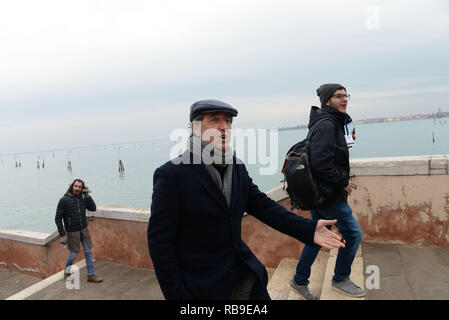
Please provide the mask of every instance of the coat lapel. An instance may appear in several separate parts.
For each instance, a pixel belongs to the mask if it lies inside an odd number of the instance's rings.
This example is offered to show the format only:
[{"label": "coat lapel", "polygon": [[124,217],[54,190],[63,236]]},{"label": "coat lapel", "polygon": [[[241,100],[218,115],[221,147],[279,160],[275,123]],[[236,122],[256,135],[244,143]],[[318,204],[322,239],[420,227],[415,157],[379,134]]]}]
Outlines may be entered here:
[{"label": "coat lapel", "polygon": [[[194,177],[215,200],[218,201],[227,211],[229,208],[225,197],[214,181],[205,167],[204,164],[193,164],[189,166],[192,168]],[[234,186],[233,191],[234,193]],[[231,202],[232,205],[232,199]]]},{"label": "coat lapel", "polygon": [[235,208],[236,210],[237,201],[240,200],[239,193],[240,187],[239,172],[238,174],[239,165],[235,164],[234,163],[232,182],[231,204],[230,206],[232,212],[236,212]]}]

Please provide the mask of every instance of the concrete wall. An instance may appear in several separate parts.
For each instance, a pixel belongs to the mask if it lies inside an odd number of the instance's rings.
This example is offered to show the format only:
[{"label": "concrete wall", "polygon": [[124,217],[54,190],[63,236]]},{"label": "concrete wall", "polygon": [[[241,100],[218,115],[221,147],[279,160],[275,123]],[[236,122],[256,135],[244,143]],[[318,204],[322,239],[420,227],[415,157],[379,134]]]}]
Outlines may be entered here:
[{"label": "concrete wall", "polygon": [[[363,241],[401,243],[449,247],[449,185],[448,158],[443,156],[416,157],[357,159],[351,161],[351,173],[353,181],[358,184],[358,189],[354,191],[349,201],[364,233]],[[110,207],[102,206],[93,213],[88,213],[89,228],[92,236],[94,258],[149,269],[153,268],[147,245],[147,229],[150,213],[148,209]],[[63,269],[68,250],[58,243],[59,236],[18,230],[0,229],[0,267],[4,267],[44,278]],[[242,223],[242,238],[266,267],[276,267],[282,258],[299,258],[303,244],[292,238],[278,232],[249,215],[244,215]],[[281,186],[267,193],[270,197],[289,209],[289,198]],[[310,217],[309,212],[294,211],[302,216]],[[76,261],[83,259],[82,250]]]},{"label": "concrete wall", "polygon": [[[102,206],[97,208],[97,212],[87,212],[88,222],[93,244],[93,258],[133,266],[140,268],[154,269],[149,253],[147,242],[147,230],[150,211],[145,209],[111,206]],[[63,269],[68,252],[67,247],[60,244],[57,232],[52,235],[27,231],[0,229],[0,266],[10,268],[11,270],[23,272],[44,278],[49,276]],[[245,215],[242,222],[242,237],[252,250],[267,267],[275,267],[285,257],[298,258],[303,247],[302,243],[267,226],[251,216]],[[277,188],[268,194],[275,200],[279,200],[282,205],[289,208],[289,200],[286,193],[281,188]],[[83,259],[82,249],[76,261]],[[308,213],[297,213],[309,217]]]},{"label": "concrete wall", "polygon": [[351,162],[351,173],[353,181],[358,185],[357,189],[348,200],[364,232],[363,240],[373,242],[401,243],[445,247],[449,247],[449,175],[448,168],[449,160],[447,156],[425,156],[419,157],[384,158],[370,159],[356,159]]},{"label": "concrete wall", "polygon": [[94,258],[101,260],[124,264],[141,268],[154,269],[149,253],[147,241],[147,234],[148,222],[150,214],[149,210],[135,208],[115,207],[99,207],[96,212],[88,212],[89,229],[92,237]]},{"label": "concrete wall", "polygon": [[[88,213],[89,227],[92,236],[94,249],[93,248],[94,257],[101,260],[125,264],[141,268],[153,269],[153,265],[149,255],[149,251],[147,243],[147,234],[148,222],[150,214],[149,210],[119,207],[99,207],[95,213]],[[242,238],[264,264],[268,267],[276,267],[281,260],[286,257],[298,258],[303,248],[302,243],[275,230],[249,215],[244,215],[242,222]],[[290,204],[286,193],[280,187],[267,194],[272,198],[288,208]],[[296,211],[297,213],[310,218],[310,213]]]},{"label": "concrete wall", "polygon": [[[304,246],[304,244],[293,238],[275,230],[250,215],[245,215],[242,221],[242,240],[248,245],[252,251],[266,267],[273,268],[277,267],[281,260],[285,258],[299,259],[301,253]],[[279,201],[280,204],[290,210],[290,202],[289,198],[285,198]],[[306,218],[310,218],[310,212],[306,211],[294,210],[295,213]]]},{"label": "concrete wall", "polygon": [[[15,271],[21,272],[38,277],[45,278],[63,269],[64,269],[68,251],[64,246],[58,243],[59,237],[58,233],[49,234],[19,230],[5,229],[0,229],[0,266]],[[84,258],[82,251],[75,261],[77,262]]]}]

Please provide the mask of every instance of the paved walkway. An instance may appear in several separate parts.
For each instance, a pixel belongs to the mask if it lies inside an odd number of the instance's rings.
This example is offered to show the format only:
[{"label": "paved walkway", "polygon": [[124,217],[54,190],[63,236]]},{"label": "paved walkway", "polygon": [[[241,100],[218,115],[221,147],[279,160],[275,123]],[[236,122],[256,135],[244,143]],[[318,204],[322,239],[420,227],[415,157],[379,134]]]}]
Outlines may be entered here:
[{"label": "paved walkway", "polygon": [[95,272],[105,280],[101,283],[87,283],[87,271],[85,267],[80,269],[80,285],[79,289],[67,289],[66,284],[61,275],[57,281],[26,298],[28,300],[163,300],[164,298],[156,278],[154,271],[143,269],[102,261],[95,261]]},{"label": "paved walkway", "polygon": [[32,285],[41,281],[43,279],[36,277],[18,272],[12,271],[8,269],[0,267],[0,300],[3,300],[23,290]]},{"label": "paved walkway", "polygon": [[[379,244],[363,243],[363,255],[365,271],[369,265],[379,266],[380,276],[379,289],[375,289],[367,290],[367,300],[449,300],[449,248],[443,248],[427,247],[407,245]],[[365,279],[370,275],[365,274]]]},{"label": "paved walkway", "polygon": [[[365,272],[370,265],[378,266],[380,273],[380,289],[367,289],[367,300],[419,300],[424,299],[449,300],[449,249],[406,245],[362,243],[363,267]],[[95,261],[95,269],[97,274],[104,278],[104,282],[99,284],[85,282],[87,278],[85,264],[80,264],[80,288],[68,290],[60,272],[44,280],[0,267],[0,299],[5,299],[16,294],[22,299],[43,300],[163,300],[164,298],[157,281],[154,271],[143,269],[102,261]],[[284,286],[278,288],[270,281],[269,289],[276,290],[284,289],[289,291],[288,282],[294,272],[296,261],[290,266],[291,271],[279,286]],[[323,276],[325,268],[318,263],[314,266],[323,272],[315,272],[317,276]],[[48,285],[41,289],[35,288],[45,284]],[[290,297],[279,297],[281,299],[294,299]],[[370,274],[365,274],[365,283]],[[27,290],[33,293],[27,295]],[[272,279],[276,278],[275,272]],[[322,282],[321,277],[318,282]]]}]

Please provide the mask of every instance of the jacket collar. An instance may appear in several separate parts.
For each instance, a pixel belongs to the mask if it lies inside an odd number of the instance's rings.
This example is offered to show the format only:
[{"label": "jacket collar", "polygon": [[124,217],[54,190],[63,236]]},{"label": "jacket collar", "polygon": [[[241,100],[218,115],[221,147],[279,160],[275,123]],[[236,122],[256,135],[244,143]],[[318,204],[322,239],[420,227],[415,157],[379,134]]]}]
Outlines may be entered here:
[{"label": "jacket collar", "polygon": [[344,125],[345,121],[345,119],[347,119],[347,123],[353,122],[350,116],[346,113],[343,113],[338,110],[335,108],[323,104],[322,103],[321,110],[331,115],[332,118],[338,123],[342,125]]},{"label": "jacket collar", "polygon": [[82,197],[80,196],[81,194],[78,196],[76,196],[72,194],[69,192],[68,193],[67,191],[66,196],[77,199],[78,197],[78,199]]}]

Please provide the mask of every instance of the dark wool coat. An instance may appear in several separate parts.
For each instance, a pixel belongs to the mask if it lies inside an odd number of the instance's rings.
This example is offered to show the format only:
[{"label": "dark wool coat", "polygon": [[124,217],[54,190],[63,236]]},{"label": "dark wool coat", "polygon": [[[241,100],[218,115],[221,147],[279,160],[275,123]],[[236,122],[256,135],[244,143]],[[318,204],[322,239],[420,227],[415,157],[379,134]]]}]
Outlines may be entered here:
[{"label": "dark wool coat", "polygon": [[225,198],[203,164],[174,164],[170,161],[155,171],[151,209],[148,230],[148,240],[149,250],[160,286],[166,299],[231,299],[233,280],[232,274],[235,261],[238,256],[257,276],[257,281],[251,292],[250,299],[270,299],[267,290],[268,275],[265,268],[241,238],[241,225],[243,214],[247,212],[268,225],[307,244],[312,245],[317,221],[306,219],[289,211],[263,194],[253,182],[243,164],[234,164],[233,172],[231,205],[229,207]]}]

